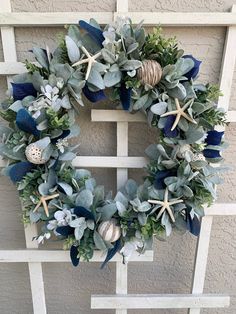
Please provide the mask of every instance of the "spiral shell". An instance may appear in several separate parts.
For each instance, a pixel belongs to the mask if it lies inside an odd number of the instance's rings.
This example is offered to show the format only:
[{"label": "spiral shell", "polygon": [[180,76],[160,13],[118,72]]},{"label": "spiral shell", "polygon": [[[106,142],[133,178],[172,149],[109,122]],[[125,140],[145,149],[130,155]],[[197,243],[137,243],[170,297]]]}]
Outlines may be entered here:
[{"label": "spiral shell", "polygon": [[137,77],[141,82],[143,85],[147,84],[152,86],[153,87],[158,84],[161,79],[162,73],[162,69],[160,65],[157,61],[153,60],[145,60],[142,62],[142,66],[137,70]]},{"label": "spiral shell", "polygon": [[112,220],[102,222],[99,226],[98,228],[98,232],[104,240],[110,242],[114,242],[120,238],[121,234],[121,230],[120,226],[117,226],[117,221],[114,219],[110,219]]},{"label": "spiral shell", "polygon": [[39,148],[34,142],[26,147],[25,154],[28,161],[34,164],[44,164],[48,161],[43,158],[42,157],[43,149]]}]

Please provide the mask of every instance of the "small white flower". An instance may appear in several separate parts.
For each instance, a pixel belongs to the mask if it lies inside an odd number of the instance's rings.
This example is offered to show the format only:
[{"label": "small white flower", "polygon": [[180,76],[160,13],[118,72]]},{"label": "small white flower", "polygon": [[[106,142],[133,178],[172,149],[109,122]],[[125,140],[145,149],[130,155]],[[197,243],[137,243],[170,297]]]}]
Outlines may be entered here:
[{"label": "small white flower", "polygon": [[134,252],[138,250],[138,249],[143,247],[143,242],[138,239],[134,238],[134,239],[127,242],[124,245],[120,251],[124,258],[124,262],[127,263]]},{"label": "small white flower", "polygon": [[48,231],[47,233],[45,233],[39,236],[37,239],[38,244],[43,243],[44,243],[45,238],[46,239],[48,239],[52,236],[51,235]]},{"label": "small white flower", "polygon": [[57,226],[57,220],[53,220],[49,221],[49,223],[47,225],[47,229],[51,231],[55,229]]},{"label": "small white flower", "polygon": [[64,85],[64,81],[63,78],[58,78],[57,81],[57,85],[58,89],[62,89]]},{"label": "small white flower", "polygon": [[116,38],[116,36],[115,29],[113,27],[109,26],[108,30],[103,32],[103,37],[104,35],[105,41],[104,40],[103,45],[109,44],[110,43],[114,43]]},{"label": "small white flower", "polygon": [[44,86],[46,87],[41,87],[41,90],[44,95],[50,100],[56,100],[58,96],[59,91],[58,87],[53,87],[48,84],[49,85]]},{"label": "small white flower", "polygon": [[66,149],[64,148],[69,146],[68,140],[66,139],[59,139],[56,144],[57,147],[61,153],[64,153],[65,150]]}]

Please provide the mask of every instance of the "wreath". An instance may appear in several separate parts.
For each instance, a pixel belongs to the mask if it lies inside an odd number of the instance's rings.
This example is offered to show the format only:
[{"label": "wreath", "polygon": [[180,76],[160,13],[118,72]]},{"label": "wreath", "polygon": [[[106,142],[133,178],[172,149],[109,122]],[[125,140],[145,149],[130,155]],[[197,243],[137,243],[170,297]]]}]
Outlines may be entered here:
[{"label": "wreath", "polygon": [[[77,266],[81,258],[87,261],[91,259],[95,250],[102,250],[106,255],[102,267],[119,251],[127,262],[133,251],[143,252],[151,246],[154,236],[161,240],[170,235],[173,229],[182,233],[188,231],[197,236],[200,228],[200,217],[204,215],[204,207],[212,204],[216,198],[215,185],[221,183],[220,172],[222,168],[212,165],[222,160],[221,151],[227,145],[221,141],[224,133],[214,130],[215,126],[225,126],[226,122],[226,114],[215,105],[221,93],[216,85],[195,83],[201,62],[179,49],[176,38],[165,38],[160,28],[155,28],[152,33],[146,35],[141,23],[135,26],[129,18],[119,18],[114,22],[102,28],[92,18],[89,23],[80,20],[79,27],[74,25],[67,27],[67,36],[61,35],[58,46],[54,52],[36,47],[32,49],[37,63],[25,62],[28,72],[15,76],[8,92],[8,99],[2,102],[0,116],[9,123],[1,123],[0,130],[1,139],[0,154],[8,164],[2,171],[16,184],[22,205],[24,224],[40,223],[41,231],[35,239],[40,243],[54,235],[60,240],[64,240],[64,248],[69,249],[73,265]],[[97,185],[89,170],[73,168],[72,160],[76,157],[76,146],[71,146],[70,139],[79,135],[79,127],[74,120],[80,106],[84,106],[83,101],[84,96],[93,103],[108,98],[132,114],[140,110],[145,115],[150,126],[159,129],[159,141],[145,149],[150,161],[146,168],[146,177],[141,185],[130,179],[113,198],[111,193],[106,194],[103,186]]]}]

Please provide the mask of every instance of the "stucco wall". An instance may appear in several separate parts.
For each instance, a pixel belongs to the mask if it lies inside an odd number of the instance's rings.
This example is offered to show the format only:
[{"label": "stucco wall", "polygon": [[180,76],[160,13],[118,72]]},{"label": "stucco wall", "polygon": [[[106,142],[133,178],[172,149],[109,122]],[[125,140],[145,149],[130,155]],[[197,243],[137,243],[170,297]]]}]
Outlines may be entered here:
[{"label": "stucco wall", "polygon": [[[115,293],[115,267],[111,264],[103,271],[99,270],[99,265],[95,263],[84,263],[78,268],[74,268],[69,264],[63,263],[47,264],[43,265],[47,305],[49,314],[72,314],[76,313],[85,314],[111,314],[115,311],[98,311],[90,309],[90,294]],[[190,235],[182,236],[172,235],[168,242],[155,242],[155,261],[151,263],[129,263],[129,293],[190,293],[196,239]],[[225,218],[214,218],[212,235],[205,288],[205,292],[214,293],[226,293],[232,296],[231,308],[227,309],[216,309],[201,311],[206,314],[236,314],[236,218]],[[176,35],[186,51],[203,61],[200,81],[218,82],[225,32],[225,28],[200,28],[187,27],[165,29],[166,34]],[[27,264],[4,264],[0,263],[0,314],[32,314],[32,307]],[[16,190],[7,178],[1,177],[0,184],[0,249],[16,249],[25,247],[24,231],[20,219],[21,212]],[[90,123],[90,104],[81,110],[81,114],[78,120],[82,130],[77,142],[81,143],[79,151],[80,155],[116,155],[116,125],[111,123]],[[12,0],[13,11],[110,11],[115,9],[115,0]],[[228,11],[236,0],[150,0],[142,1],[130,0],[130,10],[143,11]],[[34,45],[43,45],[48,44],[51,49],[56,46],[56,34],[63,29],[45,28],[19,28],[15,31],[17,44],[17,51],[19,62],[31,57],[27,51]],[[129,155],[142,155],[145,147],[156,135],[145,126],[140,124],[131,124],[129,130]],[[218,188],[219,200],[226,202],[236,201],[236,173],[234,169],[225,176],[225,184]],[[230,144],[225,156],[227,163],[234,165],[236,150],[235,124],[227,128],[226,136]],[[108,188],[115,190],[115,171],[99,169],[94,172],[98,182],[104,184]],[[146,311],[131,311],[128,313],[157,314],[187,314],[185,310],[150,310]],[[236,109],[236,71],[235,76],[230,109]],[[5,78],[0,78],[0,99],[4,98],[4,92],[6,88]],[[141,178],[141,171],[130,171],[130,177]],[[108,108],[109,103],[92,106],[98,108]],[[49,243],[47,247],[59,247],[59,243]],[[4,60],[0,43],[0,61]]]}]

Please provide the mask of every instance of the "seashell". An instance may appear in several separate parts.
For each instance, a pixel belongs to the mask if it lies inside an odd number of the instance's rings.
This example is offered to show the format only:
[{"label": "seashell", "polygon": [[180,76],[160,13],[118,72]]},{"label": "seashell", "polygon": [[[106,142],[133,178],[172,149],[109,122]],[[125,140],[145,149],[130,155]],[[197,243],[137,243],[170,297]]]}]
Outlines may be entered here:
[{"label": "seashell", "polygon": [[117,222],[116,219],[110,219],[112,220],[102,222],[99,226],[98,228],[98,232],[104,240],[110,242],[114,242],[120,238],[121,234],[121,230],[120,226],[117,226]]},{"label": "seashell", "polygon": [[39,147],[38,147],[36,143],[32,143],[26,147],[25,154],[28,161],[34,164],[44,164],[48,161],[43,158],[42,157],[43,149]]},{"label": "seashell", "polygon": [[206,159],[202,153],[197,153],[193,155],[192,162],[199,161],[205,161]]},{"label": "seashell", "polygon": [[153,60],[145,60],[142,62],[142,66],[137,70],[137,77],[141,82],[143,85],[147,84],[152,86],[153,87],[158,84],[161,79],[162,73],[162,69],[160,65],[157,61]]},{"label": "seashell", "polygon": [[180,147],[178,152],[177,155],[179,158],[183,158],[185,157],[185,153],[187,152],[191,152],[191,146],[189,144],[185,144]]}]

